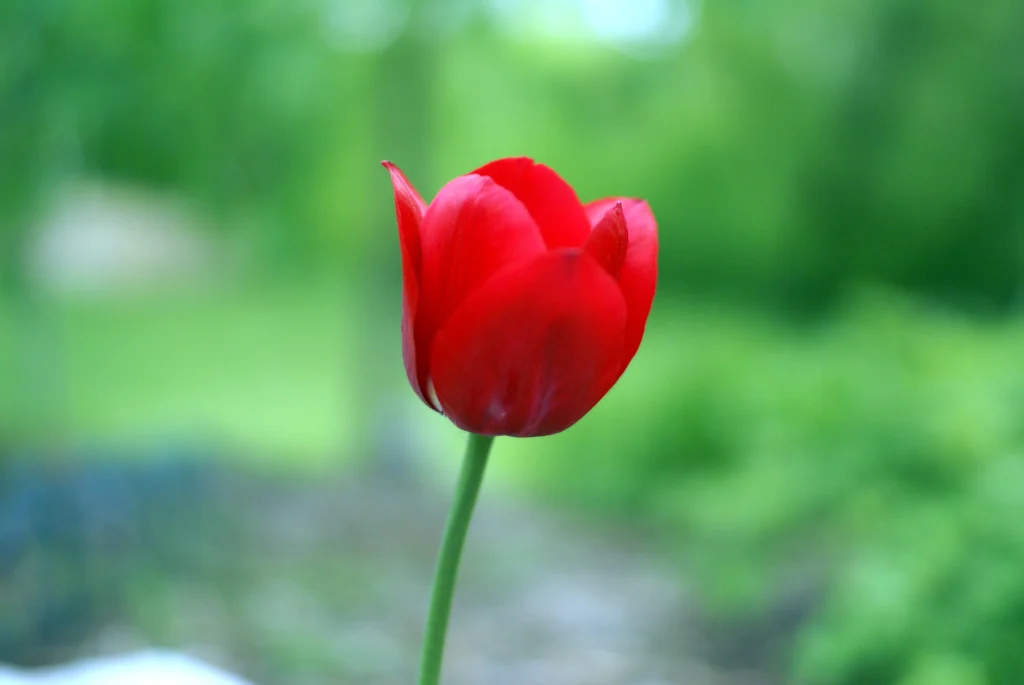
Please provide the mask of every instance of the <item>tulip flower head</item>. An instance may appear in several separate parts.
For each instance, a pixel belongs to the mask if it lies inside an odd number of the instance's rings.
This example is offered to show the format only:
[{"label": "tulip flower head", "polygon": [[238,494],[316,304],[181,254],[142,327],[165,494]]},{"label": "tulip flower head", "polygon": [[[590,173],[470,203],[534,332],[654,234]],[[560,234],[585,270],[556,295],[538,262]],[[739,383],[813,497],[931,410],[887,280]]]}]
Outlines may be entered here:
[{"label": "tulip flower head", "polygon": [[464,430],[481,435],[540,436],[561,432],[578,421],[610,390],[634,356],[640,344],[656,288],[658,243],[655,217],[644,200],[611,197],[582,205],[573,189],[551,169],[528,158],[500,159],[447,183],[428,206],[395,164],[385,162],[393,184],[402,261],[403,297],[402,328],[404,361],[410,384],[421,400]]}]

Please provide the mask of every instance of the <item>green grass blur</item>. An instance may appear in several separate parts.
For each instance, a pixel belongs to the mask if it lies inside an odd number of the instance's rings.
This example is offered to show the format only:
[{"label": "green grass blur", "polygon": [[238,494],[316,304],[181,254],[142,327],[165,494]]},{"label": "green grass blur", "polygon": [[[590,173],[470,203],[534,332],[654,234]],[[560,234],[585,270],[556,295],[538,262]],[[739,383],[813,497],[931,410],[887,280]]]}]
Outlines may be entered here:
[{"label": "green grass blur", "polygon": [[[8,427],[34,435],[76,442],[111,440],[124,443],[191,435],[247,446],[255,457],[306,461],[328,458],[335,447],[353,441],[354,388],[345,381],[354,373],[350,315],[343,306],[348,297],[336,280],[250,287],[243,292],[172,294],[126,302],[66,301],[48,304],[46,327],[53,338],[52,355],[60,365],[48,408],[39,415],[28,417],[19,404],[25,394],[12,383],[25,374],[8,374],[0,385],[0,412],[8,421],[20,416],[28,425]],[[10,332],[0,349],[8,359],[15,343]],[[4,322],[12,330],[10,316]]]},{"label": "green grass blur", "polygon": [[[7,0],[0,12],[0,448],[16,451],[198,439],[225,445],[242,461],[286,472],[331,469],[367,458],[391,397],[416,406],[400,368],[399,257],[384,158],[399,164],[427,198],[454,176],[503,155],[529,155],[556,168],[586,200],[613,194],[648,198],[660,223],[662,277],[646,340],[628,373],[588,418],[558,437],[499,444],[495,476],[547,506],[565,508],[598,527],[627,519],[649,528],[681,577],[695,578],[709,615],[728,626],[769,623],[794,586],[807,589],[803,618],[765,670],[800,685],[997,685],[1024,681],[1024,385],[1024,73],[1020,68],[1024,5],[1014,0],[971,5],[950,0],[780,1],[601,3],[608,17],[573,2],[278,2],[274,0]],[[214,257],[199,280],[175,276],[143,290],[106,277],[121,267],[101,266],[102,288],[70,286],[28,258],[53,224],[54,209],[81,185],[99,183],[181,203]],[[461,437],[424,408],[414,407],[428,436],[456,452]]]}]

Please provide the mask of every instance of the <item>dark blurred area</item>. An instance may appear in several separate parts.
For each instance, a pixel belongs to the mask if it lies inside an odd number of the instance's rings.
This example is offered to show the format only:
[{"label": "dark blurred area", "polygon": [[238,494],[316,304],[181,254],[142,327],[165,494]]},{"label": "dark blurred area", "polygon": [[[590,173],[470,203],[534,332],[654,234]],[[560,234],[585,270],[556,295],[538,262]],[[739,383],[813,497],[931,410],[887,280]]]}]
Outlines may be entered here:
[{"label": "dark blurred area", "polygon": [[1024,3],[998,0],[976,5],[948,0],[722,0],[6,0],[0,4],[0,663],[35,666],[150,644],[189,650],[266,685],[412,681],[431,564],[463,437],[415,400],[405,381],[399,338],[399,261],[390,185],[379,161],[395,161],[428,199],[448,180],[500,156],[529,155],[555,168],[585,200],[616,194],[647,198],[660,222],[661,279],[644,346],[616,389],[579,425],[551,439],[498,442],[491,481],[467,550],[448,663],[449,682],[603,684],[991,685],[1024,681],[1024,174]]}]

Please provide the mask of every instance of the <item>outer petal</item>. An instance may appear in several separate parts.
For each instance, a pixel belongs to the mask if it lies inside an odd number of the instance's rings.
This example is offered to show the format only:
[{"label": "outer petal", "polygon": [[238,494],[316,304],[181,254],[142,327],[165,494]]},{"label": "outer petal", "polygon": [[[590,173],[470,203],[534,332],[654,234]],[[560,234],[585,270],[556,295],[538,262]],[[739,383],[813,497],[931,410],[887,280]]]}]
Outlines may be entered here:
[{"label": "outer petal", "polygon": [[580,250],[563,250],[546,254],[518,268],[502,272],[468,298],[435,339],[431,360],[431,376],[444,413],[459,427],[476,433],[525,437],[551,434],[564,430],[580,419],[599,401],[621,373],[627,309],[619,287],[602,267]]},{"label": "outer petal", "polygon": [[528,158],[522,157],[496,160],[473,172],[491,178],[514,194],[527,208],[539,226],[549,249],[581,246],[590,234],[590,224],[575,191],[553,170]]},{"label": "outer petal", "polygon": [[[443,187],[429,207],[421,223],[422,271],[420,277],[420,305],[415,324],[417,359],[428,360],[435,335],[469,294],[499,271],[532,259],[547,251],[539,229],[524,206],[507,190],[489,178],[471,174],[453,180]],[[424,366],[418,369],[421,387],[427,388],[428,369]]]},{"label": "outer petal", "polygon": [[[402,279],[403,289],[401,326],[403,357],[408,379],[417,395],[430,407],[437,409],[430,400],[425,386],[420,379],[425,375],[428,358],[418,359],[414,338],[414,328],[419,302],[419,282],[422,260],[419,230],[427,206],[417,192],[398,167],[386,161],[382,163],[389,171],[393,187],[402,263]],[[422,371],[417,364],[422,361],[423,365]]]},{"label": "outer petal", "polygon": [[628,246],[623,266],[618,278],[629,312],[626,333],[626,345],[622,371],[635,354],[640,344],[656,290],[658,242],[656,221],[647,203],[642,200],[627,198],[608,198],[585,205],[590,222],[596,226],[617,203],[621,203],[624,211],[628,235]]}]

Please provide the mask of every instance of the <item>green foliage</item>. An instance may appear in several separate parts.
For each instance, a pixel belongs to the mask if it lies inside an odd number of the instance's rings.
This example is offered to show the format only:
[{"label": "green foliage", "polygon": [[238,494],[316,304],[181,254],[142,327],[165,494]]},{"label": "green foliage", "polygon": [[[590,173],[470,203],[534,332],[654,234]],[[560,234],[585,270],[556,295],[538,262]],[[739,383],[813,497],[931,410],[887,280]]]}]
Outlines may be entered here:
[{"label": "green foliage", "polygon": [[[258,446],[247,458],[293,456],[295,467],[337,463],[337,445],[358,442],[361,419],[356,342],[349,332],[355,327],[370,336],[336,278],[312,283],[270,283],[242,292],[203,292],[115,303],[72,302],[50,308],[47,333],[59,332],[60,338],[49,350],[60,367],[26,380],[26,373],[0,373],[0,438],[17,441],[126,442],[197,434],[232,444]],[[0,360],[21,359],[14,347],[38,342],[17,340],[18,323],[6,301],[0,299]],[[27,401],[42,389],[51,389],[56,399],[38,424],[18,425]],[[398,341],[389,350],[400,356]],[[393,372],[400,379],[400,363]]]},{"label": "green foliage", "polygon": [[451,21],[440,3],[416,3],[407,32],[374,53],[356,45],[359,32],[384,30],[390,20],[383,8],[377,26],[337,25],[359,15],[354,10],[334,18],[329,5],[258,0],[74,0],[70,2],[11,0],[0,11],[0,94],[3,98],[0,150],[7,173],[0,195],[5,215],[31,204],[68,176],[100,175],[182,191],[217,215],[216,225],[237,228],[274,266],[328,256],[355,264],[381,260],[390,241],[386,180],[375,164],[384,157],[402,163],[428,196],[444,181],[499,155],[530,154],[558,168],[586,198],[620,193],[648,197],[663,226],[663,290],[711,293],[802,309],[831,305],[862,282],[880,281],[959,304],[1004,309],[1018,302],[1024,270],[1024,123],[1019,105],[1022,79],[1012,65],[1024,33],[1024,6],[1014,0],[994,0],[981,9],[951,0],[814,3],[802,0],[780,3],[720,2],[701,7],[693,29],[679,44],[645,59],[632,58],[602,43],[518,38],[476,19],[437,36],[420,28]]},{"label": "green foliage", "polygon": [[795,683],[842,685],[868,682],[931,683],[934,672],[946,669],[949,682],[1004,683],[1024,680],[1018,645],[1024,623],[1024,529],[1020,525],[1024,511],[1024,371],[1018,363],[1024,332],[1019,323],[977,328],[962,320],[879,302],[858,307],[832,325],[799,333],[766,323],[690,309],[669,318],[664,306],[634,367],[607,399],[574,431],[516,448],[526,478],[560,500],[655,521],[687,572],[694,575],[713,614],[754,620],[770,611],[793,578],[813,578],[823,593],[807,600],[810,616],[797,630],[788,658]]},{"label": "green foliage", "polygon": [[[100,177],[184,193],[218,219],[214,225],[226,228],[241,224],[249,242],[256,244],[273,265],[281,254],[310,248],[321,221],[357,220],[364,208],[350,199],[360,190],[348,182],[342,153],[359,151],[359,138],[351,132],[364,124],[365,108],[355,100],[354,91],[363,87],[361,64],[356,59],[340,63],[319,26],[319,15],[296,5],[269,0],[193,2],[162,0],[97,0],[62,2],[16,0],[4,4],[0,21],[4,37],[0,57],[0,91],[4,103],[0,142],[5,171],[19,170],[0,198],[6,213],[31,210],[61,183],[83,176]],[[333,206],[325,210],[327,191]]]}]

